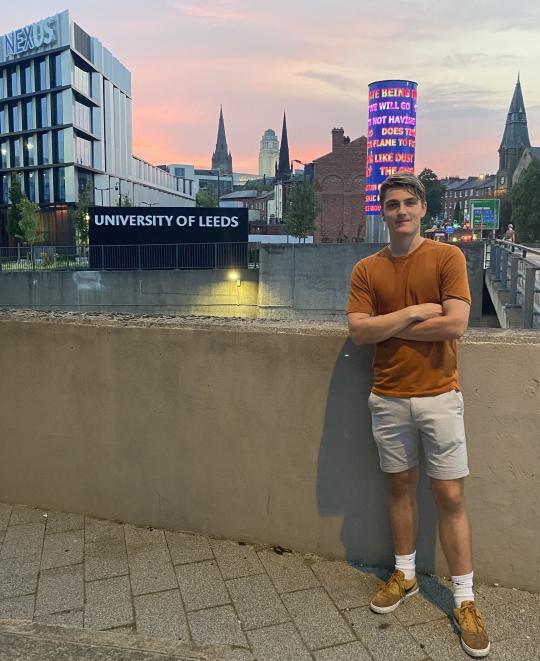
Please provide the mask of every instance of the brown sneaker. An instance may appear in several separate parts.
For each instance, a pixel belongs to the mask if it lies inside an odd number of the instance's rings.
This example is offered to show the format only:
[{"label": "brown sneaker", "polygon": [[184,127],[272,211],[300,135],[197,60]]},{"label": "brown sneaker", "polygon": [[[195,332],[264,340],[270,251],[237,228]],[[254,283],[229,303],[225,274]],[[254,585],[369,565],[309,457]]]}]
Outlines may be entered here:
[{"label": "brown sneaker", "polygon": [[371,610],[377,613],[388,613],[393,611],[406,599],[418,593],[419,589],[416,577],[410,580],[406,580],[403,572],[399,570],[395,570],[384,586],[375,595],[370,604]]},{"label": "brown sneaker", "polygon": [[475,605],[474,601],[464,601],[459,608],[453,610],[454,621],[460,632],[461,643],[464,650],[472,657],[482,657],[487,656],[490,650],[490,644],[484,621],[481,615]]}]

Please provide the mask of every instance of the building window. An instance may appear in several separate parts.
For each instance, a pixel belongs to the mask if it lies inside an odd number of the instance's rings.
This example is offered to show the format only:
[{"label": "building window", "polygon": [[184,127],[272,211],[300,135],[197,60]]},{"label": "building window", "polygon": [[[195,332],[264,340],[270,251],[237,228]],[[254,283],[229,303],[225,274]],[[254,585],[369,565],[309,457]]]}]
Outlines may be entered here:
[{"label": "building window", "polygon": [[36,91],[42,91],[47,89],[47,75],[46,58],[41,58],[35,61],[35,73]]},{"label": "building window", "polygon": [[17,138],[10,140],[10,167],[21,167],[21,157],[20,140]]},{"label": "building window", "polygon": [[30,93],[33,91],[32,86],[32,68],[31,63],[27,63],[21,66],[21,92],[24,94]]},{"label": "building window", "polygon": [[6,141],[2,141],[1,143],[0,141],[0,167],[3,169],[7,169],[8,165],[7,164],[7,154],[8,152],[7,145]]},{"label": "building window", "polygon": [[3,70],[0,70],[0,99],[5,97],[5,86],[4,81]]},{"label": "building window", "polygon": [[35,172],[31,171],[30,172],[26,171],[24,174],[24,182],[25,192],[29,200],[36,202],[36,181]]},{"label": "building window", "polygon": [[19,90],[17,72],[16,68],[17,67],[13,66],[7,69],[7,97],[16,96],[19,94]]},{"label": "building window", "polygon": [[18,103],[14,103],[9,105],[9,118],[10,128],[11,132],[16,132],[21,130],[20,116],[19,112]]},{"label": "building window", "polygon": [[49,143],[49,136],[46,132],[38,135],[37,141],[38,151],[38,164],[50,164]]},{"label": "building window", "polygon": [[59,54],[55,55],[51,55],[49,59],[49,64],[50,84],[51,88],[58,87],[62,85],[62,78],[61,55]]},{"label": "building window", "polygon": [[58,130],[53,132],[52,136],[53,154],[53,163],[64,163],[64,134],[63,130]]},{"label": "building window", "polygon": [[53,181],[54,193],[55,201],[60,202],[65,201],[65,168],[54,168],[53,173]]},{"label": "building window", "polygon": [[47,96],[36,97],[36,102],[37,128],[44,128],[49,126],[48,115]]},{"label": "building window", "polygon": [[0,133],[7,133],[8,129],[6,119],[6,114],[3,106],[0,106]]},{"label": "building window", "polygon": [[90,80],[90,76],[89,72],[83,70],[74,64],[73,69],[73,86],[81,92],[87,96],[91,96]]},{"label": "building window", "polygon": [[32,100],[29,100],[22,103],[22,120],[23,130],[31,130],[35,128],[33,113],[33,104]]},{"label": "building window", "polygon": [[77,136],[75,140],[75,162],[81,165],[92,166],[92,145],[90,141],[83,138]]},{"label": "building window", "polygon": [[36,143],[34,137],[29,137],[25,140],[23,140],[24,151],[23,154],[23,162],[25,166],[30,166],[35,165],[36,161]]},{"label": "building window", "polygon": [[91,133],[92,131],[91,108],[75,100],[74,99],[73,106],[73,121],[75,125]]},{"label": "building window", "polygon": [[50,203],[50,179],[49,174],[50,170],[39,170],[39,179],[40,201],[43,205],[44,204]]},{"label": "building window", "polygon": [[59,125],[63,123],[63,97],[62,92],[51,95],[51,117],[52,125]]},{"label": "building window", "polygon": [[8,204],[9,200],[8,193],[8,178],[7,174],[3,174],[5,175],[0,175],[0,204]]}]

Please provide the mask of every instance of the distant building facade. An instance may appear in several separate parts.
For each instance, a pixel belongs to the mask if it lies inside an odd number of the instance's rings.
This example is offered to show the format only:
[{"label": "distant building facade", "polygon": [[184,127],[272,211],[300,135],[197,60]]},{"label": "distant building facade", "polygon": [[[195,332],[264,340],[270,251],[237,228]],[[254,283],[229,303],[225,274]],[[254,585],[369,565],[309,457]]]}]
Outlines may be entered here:
[{"label": "distant building facade", "polygon": [[529,147],[524,150],[513,176],[513,185],[516,184],[519,179],[523,173],[533,160],[537,160],[540,161],[540,147]]},{"label": "distant building facade", "polygon": [[192,206],[194,198],[183,191],[181,181],[171,174],[132,155],[132,107],[131,74],[96,37],[89,36],[65,11],[0,36],[0,245],[12,242],[5,230],[9,189],[14,177],[19,177],[26,196],[40,206],[40,239],[50,245],[71,245],[74,240],[72,213],[81,192],[89,184],[97,205],[117,205],[121,197],[128,196],[133,204],[156,202],[166,206]]},{"label": "distant building facade", "polygon": [[351,141],[344,133],[343,128],[333,128],[332,133],[332,152],[314,160],[310,168],[321,209],[316,221],[315,242],[329,242],[358,241],[363,239],[365,234],[365,183],[367,139],[363,136]]},{"label": "distant building facade", "polygon": [[470,201],[473,199],[488,199],[496,196],[496,175],[481,175],[479,176],[471,176],[465,179],[453,177],[443,181],[446,187],[443,202],[443,219],[452,221],[457,206],[459,203],[460,217],[465,221],[470,221]]},{"label": "distant building facade", "polygon": [[279,141],[275,133],[272,129],[267,129],[261,139],[259,155],[259,176],[274,177],[275,175],[279,157]]}]

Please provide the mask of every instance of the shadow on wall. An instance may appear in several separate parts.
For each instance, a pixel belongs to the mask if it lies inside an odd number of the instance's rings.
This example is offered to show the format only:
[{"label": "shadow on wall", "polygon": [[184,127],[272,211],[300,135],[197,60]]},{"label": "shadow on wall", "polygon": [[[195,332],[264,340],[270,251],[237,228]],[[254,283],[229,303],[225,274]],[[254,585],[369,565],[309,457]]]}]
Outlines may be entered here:
[{"label": "shadow on wall", "polygon": [[[322,439],[319,452],[317,486],[317,498],[319,514],[330,517],[343,516],[341,540],[345,548],[345,557],[349,562],[392,567],[394,562],[390,528],[388,522],[386,478],[380,469],[377,449],[372,437],[370,412],[367,403],[372,383],[371,362],[371,347],[356,347],[349,338],[344,344],[335,364],[328,393]],[[420,572],[434,573],[437,526],[435,508],[426,477],[422,475],[418,492],[420,526],[417,549],[417,565]]]}]

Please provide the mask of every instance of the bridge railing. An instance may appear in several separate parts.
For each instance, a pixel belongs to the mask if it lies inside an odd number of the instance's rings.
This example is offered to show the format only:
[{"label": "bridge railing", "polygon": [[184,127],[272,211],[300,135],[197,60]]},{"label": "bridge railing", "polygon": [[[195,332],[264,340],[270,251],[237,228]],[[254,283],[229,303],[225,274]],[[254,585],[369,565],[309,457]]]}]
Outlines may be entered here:
[{"label": "bridge railing", "polygon": [[488,256],[486,262],[489,269],[492,281],[497,282],[499,291],[509,292],[509,300],[505,307],[521,308],[522,314],[522,328],[540,328],[540,249],[534,248],[500,239],[491,241],[488,246]]}]

